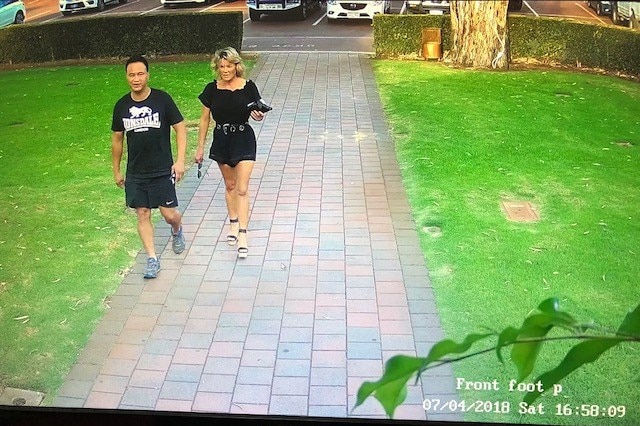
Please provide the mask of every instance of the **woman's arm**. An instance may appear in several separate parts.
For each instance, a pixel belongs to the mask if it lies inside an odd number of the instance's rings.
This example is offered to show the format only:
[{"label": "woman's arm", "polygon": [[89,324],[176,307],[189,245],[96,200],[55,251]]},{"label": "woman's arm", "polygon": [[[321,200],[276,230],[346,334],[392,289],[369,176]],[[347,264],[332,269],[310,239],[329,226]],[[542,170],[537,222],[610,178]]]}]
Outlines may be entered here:
[{"label": "woman's arm", "polygon": [[201,111],[201,115],[199,120],[198,135],[198,144],[194,160],[197,163],[201,163],[203,160],[204,150],[204,146],[211,119],[210,108],[203,105]]}]

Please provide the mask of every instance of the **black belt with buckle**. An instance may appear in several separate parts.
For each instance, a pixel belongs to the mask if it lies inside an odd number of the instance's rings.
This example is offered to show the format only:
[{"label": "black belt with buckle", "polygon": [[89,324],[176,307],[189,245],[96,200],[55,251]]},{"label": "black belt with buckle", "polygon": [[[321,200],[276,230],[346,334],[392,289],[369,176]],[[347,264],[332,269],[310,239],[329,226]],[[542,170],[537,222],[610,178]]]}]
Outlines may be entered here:
[{"label": "black belt with buckle", "polygon": [[248,123],[240,124],[234,124],[226,123],[224,124],[216,124],[215,128],[218,130],[222,130],[225,135],[229,133],[239,132],[243,132],[248,126]]}]

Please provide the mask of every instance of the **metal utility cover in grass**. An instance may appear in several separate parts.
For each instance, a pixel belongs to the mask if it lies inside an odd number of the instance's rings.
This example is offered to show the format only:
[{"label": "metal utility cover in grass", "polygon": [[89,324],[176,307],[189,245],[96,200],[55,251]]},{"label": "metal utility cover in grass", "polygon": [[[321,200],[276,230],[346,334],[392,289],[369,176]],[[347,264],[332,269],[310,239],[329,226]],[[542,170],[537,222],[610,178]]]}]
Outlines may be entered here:
[{"label": "metal utility cover in grass", "polygon": [[501,204],[503,210],[508,220],[520,222],[534,222],[539,220],[539,216],[534,206],[530,202],[524,201],[502,201]]},{"label": "metal utility cover in grass", "polygon": [[39,406],[44,398],[44,394],[40,392],[7,387],[8,388],[0,389],[0,405],[13,406]]}]

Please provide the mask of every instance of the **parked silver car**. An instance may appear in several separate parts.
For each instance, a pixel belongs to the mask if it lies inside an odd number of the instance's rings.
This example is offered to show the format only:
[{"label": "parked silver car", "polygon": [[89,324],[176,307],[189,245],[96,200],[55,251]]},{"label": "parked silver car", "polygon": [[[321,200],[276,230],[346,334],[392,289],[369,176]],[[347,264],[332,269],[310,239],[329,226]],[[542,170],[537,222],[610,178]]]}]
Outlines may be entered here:
[{"label": "parked silver car", "polygon": [[450,5],[449,1],[445,0],[407,0],[405,4],[407,11],[414,13],[440,15],[447,13],[450,13]]},{"label": "parked silver car", "polygon": [[[417,13],[436,15],[446,14],[450,13],[450,2],[446,0],[405,0],[405,7],[408,12]],[[523,5],[523,0],[509,0],[508,7],[508,11],[518,11],[522,9]]]}]

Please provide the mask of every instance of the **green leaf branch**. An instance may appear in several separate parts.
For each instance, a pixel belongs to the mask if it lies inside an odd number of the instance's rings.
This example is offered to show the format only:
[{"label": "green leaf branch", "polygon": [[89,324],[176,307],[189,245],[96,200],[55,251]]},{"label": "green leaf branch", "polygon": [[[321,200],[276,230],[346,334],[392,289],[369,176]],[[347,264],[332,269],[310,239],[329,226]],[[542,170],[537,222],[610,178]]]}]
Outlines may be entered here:
[{"label": "green leaf branch", "polygon": [[[605,352],[620,344],[632,342],[640,343],[640,305],[626,315],[619,327],[613,329],[597,326],[592,323],[580,323],[570,314],[560,309],[560,301],[556,298],[549,298],[540,303],[537,308],[526,317],[520,327],[508,327],[501,331],[468,334],[460,344],[448,339],[441,340],[433,346],[426,357],[416,357],[404,355],[396,355],[386,362],[382,377],[375,382],[365,381],[359,388],[354,409],[363,404],[366,399],[372,396],[382,405],[388,417],[393,418],[394,412],[404,401],[407,395],[407,385],[414,376],[417,381],[425,370],[495,351],[498,361],[505,363],[503,351],[510,346],[510,359],[518,370],[518,383],[522,382],[532,374],[542,348],[545,343],[563,340],[577,340],[557,366],[539,375],[533,382],[541,384],[540,388],[526,393],[522,401],[531,404],[546,390],[586,364],[597,361]],[[491,339],[495,340],[495,345],[482,349],[474,349],[481,342],[485,342]],[[553,329],[565,330],[568,334],[560,336],[548,336]],[[631,381],[640,381],[639,376]]]}]

